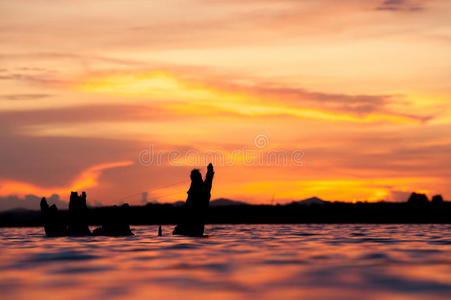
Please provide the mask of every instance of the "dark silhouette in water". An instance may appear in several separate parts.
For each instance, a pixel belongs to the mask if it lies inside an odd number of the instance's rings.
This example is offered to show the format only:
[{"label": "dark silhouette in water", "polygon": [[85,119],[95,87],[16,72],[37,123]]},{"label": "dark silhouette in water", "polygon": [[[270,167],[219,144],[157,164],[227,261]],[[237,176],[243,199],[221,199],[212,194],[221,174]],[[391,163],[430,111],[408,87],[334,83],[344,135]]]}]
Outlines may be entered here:
[{"label": "dark silhouette in water", "polygon": [[45,197],[43,197],[40,202],[41,212],[41,219],[43,220],[45,232],[47,236],[51,237],[58,236],[62,236],[66,234],[66,228],[61,219],[58,213],[58,210],[55,204],[54,204],[49,207],[47,201]]},{"label": "dark silhouette in water", "polygon": [[91,233],[88,226],[87,217],[87,212],[88,210],[86,202],[86,193],[83,191],[81,196],[76,192],[71,192],[69,206],[69,214],[68,235],[73,236],[77,236],[90,235]]},{"label": "dark silhouette in water", "polygon": [[203,236],[206,219],[207,210],[208,208],[211,195],[212,182],[214,174],[213,165],[210,163],[207,168],[207,172],[204,181],[200,172],[200,171],[196,169],[192,170],[190,177],[191,179],[191,184],[187,193],[188,195],[184,209],[184,214],[180,223],[174,228],[173,234],[178,235]]},{"label": "dark silhouette in water", "polygon": [[129,204],[124,204],[119,207],[115,205],[111,209],[109,213],[106,217],[102,226],[98,228],[96,228],[93,232],[94,235],[115,236],[124,236],[135,235],[130,231],[129,220]]},{"label": "dark silhouette in water", "polygon": [[[44,227],[46,235],[50,237],[61,236],[83,236],[92,235],[92,234],[88,227],[89,221],[88,208],[86,202],[86,192],[84,192],[80,195],[76,192],[71,192],[67,218],[68,222],[66,223],[58,212],[56,205],[49,206],[45,198],[42,198],[40,205],[41,207],[41,217]],[[112,207],[108,215],[105,216],[102,226],[94,230],[94,235],[123,236],[133,235],[129,226],[129,208],[128,204],[124,204],[120,208],[116,206]]]}]

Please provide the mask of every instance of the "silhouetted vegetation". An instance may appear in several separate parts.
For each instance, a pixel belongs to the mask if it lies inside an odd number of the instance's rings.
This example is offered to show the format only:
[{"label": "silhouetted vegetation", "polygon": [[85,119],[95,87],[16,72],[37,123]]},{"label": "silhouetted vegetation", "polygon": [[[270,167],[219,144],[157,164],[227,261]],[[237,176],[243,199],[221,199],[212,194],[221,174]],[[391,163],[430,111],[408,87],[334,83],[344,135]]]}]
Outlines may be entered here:
[{"label": "silhouetted vegetation", "polygon": [[[322,204],[308,205],[297,204],[279,205],[249,205],[221,206],[209,207],[205,213],[206,217],[205,224],[241,224],[286,223],[444,223],[451,224],[451,202],[443,202],[428,202],[417,205],[408,202],[400,203],[383,202],[369,203],[362,203],[326,202]],[[161,224],[177,224],[187,211],[186,207],[177,207],[170,204],[148,204],[144,206],[129,206],[128,211],[129,222],[134,225]],[[42,226],[39,212],[19,210],[0,213],[0,226]],[[88,225],[104,225],[111,216],[114,207],[107,207],[87,208],[86,219]],[[68,210],[56,211],[56,216],[61,219],[68,219]]]},{"label": "silhouetted vegetation", "polygon": [[437,204],[443,203],[444,201],[442,196],[440,195],[434,195],[432,198],[432,203]]},{"label": "silhouetted vegetation", "polygon": [[423,205],[427,203],[428,203],[428,199],[426,195],[425,194],[421,194],[417,193],[413,192],[415,193],[412,193],[408,200],[408,203],[414,205]]}]

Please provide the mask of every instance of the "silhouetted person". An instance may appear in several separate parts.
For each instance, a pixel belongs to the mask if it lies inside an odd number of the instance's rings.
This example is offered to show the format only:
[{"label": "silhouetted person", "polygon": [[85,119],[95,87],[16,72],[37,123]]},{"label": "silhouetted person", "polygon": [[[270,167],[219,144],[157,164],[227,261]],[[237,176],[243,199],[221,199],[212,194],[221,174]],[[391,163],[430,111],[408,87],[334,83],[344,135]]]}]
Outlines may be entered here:
[{"label": "silhouetted person", "polygon": [[68,231],[68,235],[73,236],[78,236],[91,235],[88,225],[87,215],[86,194],[84,191],[80,197],[77,192],[71,192],[69,206],[69,218]]},{"label": "silhouetted person", "polygon": [[214,176],[213,165],[210,163],[207,168],[207,173],[204,181],[202,180],[202,176],[199,170],[193,169],[190,176],[191,180],[191,184],[189,189],[187,192],[188,196],[185,205],[184,215],[180,223],[174,228],[173,234],[196,236],[202,236],[204,231],[205,220],[208,206],[211,196],[212,181]]},{"label": "silhouetted person", "polygon": [[162,236],[162,228],[160,224],[158,231],[158,236]]},{"label": "silhouetted person", "polygon": [[109,211],[108,215],[107,215],[103,225],[100,227],[95,229],[93,233],[94,235],[117,236],[127,236],[134,235],[130,229],[128,217],[129,213],[129,204],[124,204],[120,207],[116,206],[116,205],[112,207]]},{"label": "silhouetted person", "polygon": [[67,234],[66,230],[66,226],[59,217],[57,208],[55,204],[54,204],[49,207],[45,197],[43,197],[40,202],[41,212],[41,218],[43,222],[46,236],[50,237],[63,236]]}]

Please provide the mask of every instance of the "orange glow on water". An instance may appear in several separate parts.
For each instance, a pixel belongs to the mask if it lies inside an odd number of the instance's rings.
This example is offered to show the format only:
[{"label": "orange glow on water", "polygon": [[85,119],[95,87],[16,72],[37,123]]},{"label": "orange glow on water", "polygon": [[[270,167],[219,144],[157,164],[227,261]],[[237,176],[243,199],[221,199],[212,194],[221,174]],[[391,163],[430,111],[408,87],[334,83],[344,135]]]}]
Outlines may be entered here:
[{"label": "orange glow on water", "polygon": [[[446,243],[449,238],[449,224],[381,224],[377,226],[365,224],[290,224],[226,225],[206,225],[208,237],[203,239],[169,235],[174,226],[163,225],[163,236],[156,236],[158,226],[134,226],[133,230],[136,235],[132,237],[77,237],[43,238],[43,228],[0,228],[0,245],[2,250],[0,265],[5,266],[0,271],[2,283],[14,281],[14,288],[5,288],[2,292],[7,299],[107,299],[113,297],[119,299],[157,298],[162,299],[278,299],[328,299],[333,298],[360,299],[365,294],[370,294],[370,299],[447,299],[448,291],[445,287],[451,284],[449,269],[451,249]],[[411,287],[424,287],[421,291],[412,292]]]}]

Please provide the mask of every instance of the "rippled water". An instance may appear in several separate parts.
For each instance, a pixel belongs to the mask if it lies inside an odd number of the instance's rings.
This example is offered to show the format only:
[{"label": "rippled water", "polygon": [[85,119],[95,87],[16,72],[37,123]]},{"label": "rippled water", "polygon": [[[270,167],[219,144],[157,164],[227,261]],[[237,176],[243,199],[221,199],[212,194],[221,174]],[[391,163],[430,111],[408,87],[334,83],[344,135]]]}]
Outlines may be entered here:
[{"label": "rippled water", "polygon": [[0,290],[2,299],[118,299],[129,298],[238,299],[403,299],[451,299],[451,225],[207,225],[208,238],[195,238],[171,236],[172,226],[163,227],[164,237],[156,237],[157,226],[141,226],[133,228],[137,236],[120,238],[106,237],[44,238],[42,228],[0,228]]}]

